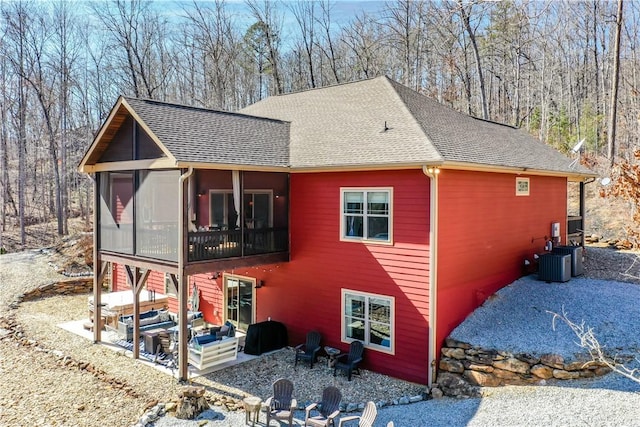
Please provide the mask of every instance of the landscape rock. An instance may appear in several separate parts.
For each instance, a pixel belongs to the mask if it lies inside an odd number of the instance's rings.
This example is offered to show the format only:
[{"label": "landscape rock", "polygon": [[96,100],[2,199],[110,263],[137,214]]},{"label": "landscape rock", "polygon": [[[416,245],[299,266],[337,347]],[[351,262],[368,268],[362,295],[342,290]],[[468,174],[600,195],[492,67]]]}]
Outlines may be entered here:
[{"label": "landscape rock", "polygon": [[571,372],[560,369],[554,369],[553,372],[553,377],[559,379],[567,380],[568,379],[576,379],[580,378],[580,373],[575,371]]},{"label": "landscape rock", "polygon": [[175,416],[179,419],[193,419],[206,410],[210,408],[206,398],[204,397],[205,391],[204,387],[187,386],[182,389],[179,395],[179,401]]},{"label": "landscape rock", "polygon": [[544,379],[549,379],[553,377],[553,369],[545,365],[539,364],[538,364],[531,367],[530,372],[537,377]]},{"label": "landscape rock", "polygon": [[468,379],[471,384],[484,387],[496,387],[502,384],[499,378],[493,375],[483,372],[468,370],[464,371],[464,377]]},{"label": "landscape rock", "polygon": [[441,370],[456,373],[464,373],[464,366],[460,361],[448,358],[443,358],[440,362],[439,366]]},{"label": "landscape rock", "polygon": [[530,365],[526,362],[519,360],[515,358],[507,358],[509,359],[499,360],[494,362],[493,365],[494,367],[499,369],[516,373],[524,374],[528,374],[530,370]]},{"label": "landscape rock", "polygon": [[465,358],[466,356],[465,350],[461,348],[449,348],[446,347],[442,348],[442,354],[446,357],[460,360]]},{"label": "landscape rock", "polygon": [[557,369],[563,369],[564,365],[564,359],[562,356],[555,354],[544,354],[546,355],[542,355],[540,359],[540,363],[551,367]]},{"label": "landscape rock", "polygon": [[464,350],[456,340],[449,340],[450,344],[458,345],[458,347],[446,347],[442,349],[438,378],[439,387],[445,396],[466,397],[476,396],[478,392],[477,387],[494,387],[504,385],[517,385],[540,384],[550,379],[567,380],[604,375],[611,370],[601,364],[585,359],[584,355],[580,356],[575,360],[566,361],[562,356],[555,354],[547,354],[539,356],[522,353],[514,355],[510,352],[493,349],[486,349],[476,346],[467,346]]}]

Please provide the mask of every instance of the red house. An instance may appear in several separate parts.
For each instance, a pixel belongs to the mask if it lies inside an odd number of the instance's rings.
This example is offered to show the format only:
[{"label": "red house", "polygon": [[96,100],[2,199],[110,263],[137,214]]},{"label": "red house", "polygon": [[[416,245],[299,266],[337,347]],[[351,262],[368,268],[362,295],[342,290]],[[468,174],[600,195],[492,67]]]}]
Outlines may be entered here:
[{"label": "red house", "polygon": [[[584,216],[568,217],[568,183],[577,181],[582,196],[584,182],[595,174],[519,129],[463,115],[387,78],[379,78],[268,98],[234,114],[121,96],[81,161],[80,170],[95,176],[95,274],[94,299],[99,303],[106,266],[111,266],[113,290],[149,288],[169,295],[170,309],[179,314],[182,336],[186,336],[186,316],[190,290],[195,283],[199,290],[199,309],[209,323],[231,322],[242,331],[251,324],[273,318],[287,325],[290,343],[302,343],[307,330],[321,331],[323,344],[345,349],[354,338],[365,343],[366,368],[415,382],[430,383],[434,378],[438,350],[449,332],[490,295],[522,275],[525,260],[542,251],[547,240],[579,240]],[[180,340],[180,376],[187,378],[186,340]],[[560,223],[559,236],[552,236],[552,223]],[[94,341],[100,341],[100,330],[95,328]]]}]

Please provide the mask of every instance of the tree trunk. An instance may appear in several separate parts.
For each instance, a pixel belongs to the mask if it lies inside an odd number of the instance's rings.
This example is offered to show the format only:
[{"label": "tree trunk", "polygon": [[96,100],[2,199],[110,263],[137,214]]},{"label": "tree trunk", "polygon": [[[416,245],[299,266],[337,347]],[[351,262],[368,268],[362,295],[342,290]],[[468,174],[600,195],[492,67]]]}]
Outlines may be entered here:
[{"label": "tree trunk", "polygon": [[465,9],[462,3],[462,0],[458,0],[459,2],[460,11],[464,26],[470,40],[475,58],[479,84],[482,110],[482,117],[485,121],[489,119],[488,107],[485,88],[485,85],[479,50],[474,32],[470,25],[471,5],[469,7],[469,14]]},{"label": "tree trunk", "polygon": [[618,6],[616,24],[616,28],[614,52],[614,58],[612,82],[612,90],[609,123],[608,146],[608,156],[611,168],[615,164],[616,145],[616,120],[617,112],[619,71],[620,65],[620,43],[622,23],[623,4],[623,0],[618,0]]}]

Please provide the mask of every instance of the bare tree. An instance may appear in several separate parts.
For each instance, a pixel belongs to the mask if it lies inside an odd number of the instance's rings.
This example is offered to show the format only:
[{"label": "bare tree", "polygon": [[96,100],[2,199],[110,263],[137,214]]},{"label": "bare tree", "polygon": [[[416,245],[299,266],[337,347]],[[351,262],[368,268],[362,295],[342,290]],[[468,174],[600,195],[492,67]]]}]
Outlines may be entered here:
[{"label": "bare tree", "polygon": [[328,0],[324,0],[319,2],[322,12],[321,17],[317,18],[318,23],[323,31],[323,43],[318,43],[320,49],[325,57],[328,59],[333,78],[335,83],[340,83],[341,79],[339,75],[338,68],[337,46],[335,45],[334,38],[332,34],[332,6]]},{"label": "bare tree", "polygon": [[315,6],[315,2],[299,1],[289,4],[289,9],[295,18],[301,37],[300,39],[303,47],[308,71],[309,87],[316,88],[316,81],[314,61],[314,54],[316,43],[316,34],[315,27],[316,23]]},{"label": "bare tree", "polygon": [[373,18],[366,14],[362,14],[357,16],[352,20],[351,25],[344,30],[342,37],[343,42],[347,45],[350,53],[354,59],[352,66],[352,78],[358,79],[363,78],[370,78],[381,74],[383,68],[380,48],[382,43],[379,29]]},{"label": "bare tree", "polygon": [[383,22],[390,32],[389,39],[396,51],[400,53],[401,58],[402,80],[404,84],[417,90],[420,85],[420,77],[422,73],[420,65],[421,64],[423,39],[426,35],[424,30],[425,28],[423,20],[425,3],[421,0],[402,0],[396,2],[387,4],[386,12],[387,16]]},{"label": "bare tree", "polygon": [[640,370],[637,368],[631,368],[620,362],[616,355],[611,355],[607,353],[600,343],[593,329],[587,325],[584,321],[578,324],[569,319],[564,307],[561,314],[550,312],[553,316],[553,326],[554,330],[557,320],[565,323],[578,338],[578,346],[588,351],[593,361],[584,363],[588,366],[594,362],[603,365],[623,376],[636,382],[640,383]]},{"label": "bare tree", "polygon": [[480,95],[481,108],[482,112],[482,118],[488,121],[489,117],[488,105],[485,87],[485,81],[484,79],[481,58],[476,38],[476,34],[477,26],[475,30],[471,24],[471,17],[473,13],[473,9],[474,3],[472,2],[465,6],[461,0],[458,0],[458,8],[464,28],[470,40],[475,59]]},{"label": "bare tree", "polygon": [[[201,4],[195,1],[191,7],[185,10],[187,22],[185,38],[188,43],[192,43],[191,49],[187,49],[187,54],[193,57],[185,59],[187,63],[191,62],[188,72],[192,76],[190,80],[195,81],[196,68],[200,68],[205,77],[203,83],[204,87],[199,90],[200,94],[196,95],[197,89],[192,87],[193,97],[199,99],[204,106],[226,109],[230,106],[234,70],[237,59],[237,43],[234,38],[233,24],[226,10],[224,1],[217,0],[209,4]],[[213,92],[212,100],[208,94],[209,90]],[[196,65],[196,58],[201,58]],[[203,97],[197,96],[201,94],[205,95]]]},{"label": "bare tree", "polygon": [[620,64],[620,43],[623,14],[623,0],[618,0],[618,6],[616,19],[613,73],[611,87],[611,103],[609,119],[608,148],[608,156],[611,168],[615,164],[616,146],[616,123],[617,115],[618,93],[618,87]]},{"label": "bare tree", "polygon": [[18,77],[17,86],[17,140],[18,164],[18,216],[20,231],[20,243],[24,246],[26,242],[25,204],[26,178],[26,153],[27,105],[26,82],[24,77],[27,73],[25,53],[27,22],[27,10],[22,2],[18,2],[3,10],[3,17],[7,30],[6,45],[10,50],[9,58]]},{"label": "bare tree", "polygon": [[275,9],[275,3],[268,0],[263,0],[261,3],[256,0],[249,0],[247,4],[256,22],[253,27],[255,30],[254,35],[262,38],[266,49],[267,59],[270,65],[270,70],[273,75],[275,94],[281,94],[285,91],[280,71],[280,41],[281,25]]},{"label": "bare tree", "polygon": [[[169,72],[166,68],[168,61],[164,61],[164,43],[167,39],[166,24],[151,8],[151,3],[140,0],[113,0],[103,3],[91,3],[93,11],[113,38],[113,48],[111,52],[114,63],[120,63],[121,70],[129,77],[125,80],[130,85],[134,96],[154,99],[164,97],[159,92],[163,89],[169,77]],[[119,59],[120,48],[124,54],[124,62]]]}]

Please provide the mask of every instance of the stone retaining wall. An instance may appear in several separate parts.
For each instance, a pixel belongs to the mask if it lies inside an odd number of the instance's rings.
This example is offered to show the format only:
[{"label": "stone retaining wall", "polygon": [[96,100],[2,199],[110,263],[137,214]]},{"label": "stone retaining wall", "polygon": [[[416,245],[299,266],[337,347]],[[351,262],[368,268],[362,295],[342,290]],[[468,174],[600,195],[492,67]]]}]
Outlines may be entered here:
[{"label": "stone retaining wall", "polygon": [[486,349],[448,338],[441,352],[441,359],[439,365],[438,386],[446,396],[479,396],[478,386],[491,387],[506,385],[525,385],[542,384],[551,379],[565,380],[601,376],[611,371],[604,364],[590,360],[587,355],[583,359],[565,360],[562,356],[555,354],[546,354],[538,357],[527,354],[514,354],[509,352],[492,349]]},{"label": "stone retaining wall", "polygon": [[93,288],[93,277],[84,277],[80,278],[75,278],[46,284],[27,292],[18,298],[19,302],[26,301],[31,301],[46,297],[61,295],[71,295],[91,292]]}]

